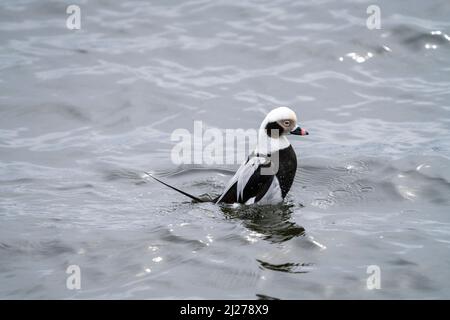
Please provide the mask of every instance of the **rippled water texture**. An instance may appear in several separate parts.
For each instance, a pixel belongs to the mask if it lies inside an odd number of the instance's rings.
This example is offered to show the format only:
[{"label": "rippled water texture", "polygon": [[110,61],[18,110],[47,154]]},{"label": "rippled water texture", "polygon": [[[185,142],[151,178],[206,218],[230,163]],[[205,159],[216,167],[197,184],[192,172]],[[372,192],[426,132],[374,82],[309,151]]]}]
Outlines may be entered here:
[{"label": "rippled water texture", "polygon": [[[82,11],[81,30],[66,30],[66,1],[13,0],[0,2],[0,298],[277,298],[281,299],[316,298],[450,298],[450,131],[450,6],[448,1],[376,1],[381,10],[381,30],[369,30],[366,26],[367,8],[373,1],[77,1]],[[268,110],[277,105],[290,105],[311,135],[291,140],[298,156],[300,166],[286,205],[271,207],[221,208],[208,203],[198,204],[146,178],[142,171],[154,171],[168,182],[198,195],[203,193],[218,194],[237,166],[177,166],[170,161],[171,134],[177,127],[192,130],[195,119],[212,128],[256,128]],[[66,289],[66,267],[77,264],[81,269],[81,290]],[[366,284],[369,265],[378,265],[381,271],[381,290],[368,290]]]}]

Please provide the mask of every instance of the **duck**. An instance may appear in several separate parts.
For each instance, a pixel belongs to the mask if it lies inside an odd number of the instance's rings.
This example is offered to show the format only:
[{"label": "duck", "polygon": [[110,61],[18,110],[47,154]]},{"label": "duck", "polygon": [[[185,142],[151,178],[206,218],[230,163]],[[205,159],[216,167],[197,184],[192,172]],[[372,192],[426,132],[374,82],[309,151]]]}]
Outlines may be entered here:
[{"label": "duck", "polygon": [[295,112],[288,107],[276,107],[268,113],[259,127],[257,144],[255,148],[249,155],[226,185],[223,192],[217,198],[205,200],[192,195],[166,183],[146,172],[150,177],[197,202],[212,202],[216,204],[273,205],[283,202],[292,186],[297,169],[297,156],[287,136],[304,136],[309,135],[308,131],[299,126]]},{"label": "duck", "polygon": [[258,142],[256,148],[247,158],[227,184],[223,193],[217,198],[216,203],[220,203],[231,204],[236,203],[249,205],[252,204],[276,204],[282,202],[286,197],[292,186],[297,169],[297,157],[293,148],[288,139],[288,135],[293,135],[304,136],[310,134],[298,125],[296,113],[291,109],[287,107],[279,107],[270,111],[261,123],[258,133]]}]

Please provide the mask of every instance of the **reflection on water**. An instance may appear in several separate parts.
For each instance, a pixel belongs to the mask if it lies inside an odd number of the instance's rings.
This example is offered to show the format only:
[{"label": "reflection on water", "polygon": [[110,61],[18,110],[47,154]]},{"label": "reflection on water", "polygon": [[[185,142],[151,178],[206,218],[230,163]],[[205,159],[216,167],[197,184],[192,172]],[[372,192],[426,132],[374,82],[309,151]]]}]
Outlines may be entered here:
[{"label": "reflection on water", "polygon": [[313,264],[305,263],[286,263],[277,265],[266,262],[259,260],[258,261],[261,265],[262,268],[265,268],[269,270],[285,272],[294,273],[309,273],[308,268]]},{"label": "reflection on water", "polygon": [[[450,298],[450,222],[448,212],[450,201],[450,78],[449,73],[450,29],[448,0],[396,2],[385,0],[376,2],[381,10],[381,30],[366,29],[368,1],[312,1],[307,3],[281,0],[243,1],[152,1],[80,2],[82,13],[81,31],[65,29],[66,3],[57,1],[7,0],[0,3],[0,231],[0,298],[101,298],[216,298],[288,299],[333,298]],[[147,170],[182,190],[204,197],[219,195],[237,167],[201,165],[178,167],[171,162],[172,132],[177,129],[193,130],[193,121],[202,121],[205,128],[230,129],[256,129],[267,111],[278,105],[290,105],[310,134],[307,139],[291,139],[300,167],[285,205],[226,208],[209,203],[196,203],[144,176]],[[79,264],[82,274],[82,290],[76,291],[65,288],[67,266]],[[381,290],[366,290],[368,265],[379,265],[382,276]]]},{"label": "reflection on water", "polygon": [[242,222],[249,229],[257,233],[262,235],[264,239],[268,240],[275,243],[287,241],[294,237],[301,236],[305,234],[305,229],[294,222],[290,221],[294,205],[290,203],[286,203],[278,205],[272,205],[240,206],[237,208],[222,206],[221,209],[227,218],[236,219]]}]

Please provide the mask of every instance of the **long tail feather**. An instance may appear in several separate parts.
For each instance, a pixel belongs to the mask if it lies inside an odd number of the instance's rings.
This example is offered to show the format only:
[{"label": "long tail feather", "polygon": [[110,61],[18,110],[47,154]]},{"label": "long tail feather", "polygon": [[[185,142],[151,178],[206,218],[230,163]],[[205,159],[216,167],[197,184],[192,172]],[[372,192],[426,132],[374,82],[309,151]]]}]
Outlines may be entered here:
[{"label": "long tail feather", "polygon": [[203,200],[188,193],[174,187],[162,181],[155,177],[151,174],[147,172],[144,172],[145,174],[149,176],[155,180],[168,187],[190,198],[197,202],[208,202],[204,200]]}]

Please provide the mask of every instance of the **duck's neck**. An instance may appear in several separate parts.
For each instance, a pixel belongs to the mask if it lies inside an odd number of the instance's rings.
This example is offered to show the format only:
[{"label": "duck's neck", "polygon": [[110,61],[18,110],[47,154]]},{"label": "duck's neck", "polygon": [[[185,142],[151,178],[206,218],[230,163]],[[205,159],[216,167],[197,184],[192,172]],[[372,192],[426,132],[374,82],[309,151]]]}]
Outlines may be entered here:
[{"label": "duck's neck", "polygon": [[285,135],[281,135],[280,137],[276,138],[272,138],[268,136],[265,127],[261,126],[259,130],[257,148],[256,146],[255,152],[260,154],[267,155],[289,147],[290,143]]}]

